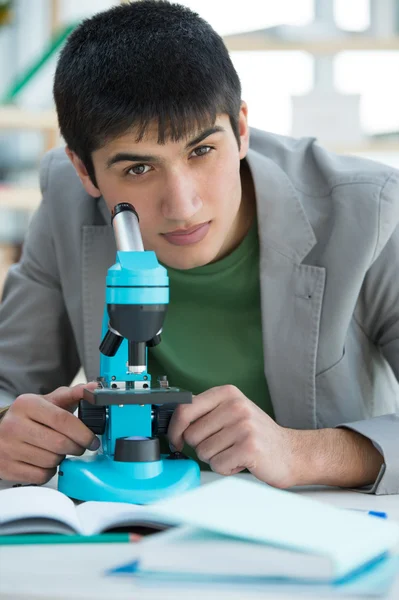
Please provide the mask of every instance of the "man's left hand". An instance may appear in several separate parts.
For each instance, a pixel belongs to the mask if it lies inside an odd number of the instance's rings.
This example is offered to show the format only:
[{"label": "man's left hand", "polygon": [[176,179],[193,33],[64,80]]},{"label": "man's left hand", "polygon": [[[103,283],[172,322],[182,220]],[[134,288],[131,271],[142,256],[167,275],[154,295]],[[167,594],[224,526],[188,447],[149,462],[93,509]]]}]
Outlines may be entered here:
[{"label": "man's left hand", "polygon": [[315,484],[348,487],[360,487],[374,483],[383,463],[383,457],[370,440],[357,432],[344,428],[329,428],[318,430],[295,430],[280,426],[233,385],[212,388],[194,397],[192,404],[178,405],[172,417],[168,431],[169,442],[178,450],[182,450],[185,442],[195,449],[199,459],[209,464],[214,472],[224,475],[233,475],[247,468],[257,478],[275,487],[284,488],[296,485],[310,485]]},{"label": "man's left hand", "polygon": [[192,404],[180,404],[174,412],[168,430],[169,441],[177,450],[182,451],[185,442],[195,450],[199,459],[209,464],[214,472],[224,475],[233,475],[247,468],[255,477],[276,487],[285,488],[295,484],[294,475],[293,430],[284,428],[280,426],[232,384],[212,388],[194,397]]}]

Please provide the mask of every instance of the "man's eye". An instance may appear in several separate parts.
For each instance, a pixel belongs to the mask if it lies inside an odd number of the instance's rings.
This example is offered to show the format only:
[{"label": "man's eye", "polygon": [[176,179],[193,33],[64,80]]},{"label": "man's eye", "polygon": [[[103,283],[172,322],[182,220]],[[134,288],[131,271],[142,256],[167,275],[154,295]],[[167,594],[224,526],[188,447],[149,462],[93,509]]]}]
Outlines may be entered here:
[{"label": "man's eye", "polygon": [[208,154],[213,148],[210,146],[203,145],[205,146],[201,146],[193,150],[193,154],[199,157]]},{"label": "man's eye", "polygon": [[127,174],[140,175],[142,175],[148,172],[151,168],[150,166],[142,164],[141,164],[131,167],[127,172]]}]

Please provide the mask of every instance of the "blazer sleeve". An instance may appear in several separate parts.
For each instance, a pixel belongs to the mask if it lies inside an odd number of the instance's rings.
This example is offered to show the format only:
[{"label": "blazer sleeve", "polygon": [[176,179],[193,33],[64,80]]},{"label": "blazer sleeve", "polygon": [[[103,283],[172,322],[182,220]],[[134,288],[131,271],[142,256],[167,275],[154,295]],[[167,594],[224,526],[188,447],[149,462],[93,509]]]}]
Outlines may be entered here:
[{"label": "blazer sleeve", "polygon": [[76,344],[64,302],[53,244],[53,238],[50,225],[49,210],[51,199],[46,197],[47,179],[52,157],[50,153],[43,160],[40,178],[43,200],[33,217],[27,233],[20,262],[10,268],[4,287],[2,301],[0,305],[0,407],[10,404],[17,396],[23,393],[45,394],[62,385],[70,385],[80,366]]},{"label": "blazer sleeve", "polygon": [[[399,383],[399,211],[399,183],[395,175],[382,191],[381,198],[379,234],[376,246],[376,257],[365,278],[355,314],[355,318],[365,333],[379,348],[382,354],[388,362]],[[370,439],[384,457],[384,463],[373,486],[362,491],[378,494],[399,494],[399,386],[398,384],[398,412],[352,423],[348,423],[341,425],[358,432]]]}]

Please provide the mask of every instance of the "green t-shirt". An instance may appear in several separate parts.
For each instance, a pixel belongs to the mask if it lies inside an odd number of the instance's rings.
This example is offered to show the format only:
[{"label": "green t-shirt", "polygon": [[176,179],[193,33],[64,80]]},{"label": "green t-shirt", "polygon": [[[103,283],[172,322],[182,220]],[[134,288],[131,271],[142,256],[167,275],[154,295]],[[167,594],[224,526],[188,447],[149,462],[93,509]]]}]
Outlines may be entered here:
[{"label": "green t-shirt", "polygon": [[[210,388],[226,384],[233,384],[270,416],[274,416],[264,372],[264,364],[261,323],[259,268],[259,245],[256,218],[251,229],[238,247],[230,254],[217,262],[188,270],[177,270],[167,267],[170,283],[170,301],[164,323],[161,343],[148,351],[148,370],[155,385],[158,375],[167,375],[169,385],[187,389],[196,395]],[[183,452],[195,458],[195,452],[186,445]],[[201,464],[201,468],[209,468],[208,465]]]}]

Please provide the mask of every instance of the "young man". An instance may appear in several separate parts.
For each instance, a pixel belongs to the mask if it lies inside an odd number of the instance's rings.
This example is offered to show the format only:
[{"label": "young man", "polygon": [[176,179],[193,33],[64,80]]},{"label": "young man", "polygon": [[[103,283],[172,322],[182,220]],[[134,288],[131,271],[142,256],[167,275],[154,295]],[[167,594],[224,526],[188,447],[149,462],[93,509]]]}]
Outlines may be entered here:
[{"label": "young man", "polygon": [[152,249],[169,271],[171,296],[161,344],[148,353],[150,374],[167,374],[171,382],[196,393],[193,403],[176,409],[167,434],[172,447],[186,448],[218,473],[230,475],[246,468],[260,479],[279,487],[313,483],[349,486],[378,493],[399,493],[399,423],[398,414],[399,340],[398,264],[399,260],[399,174],[389,167],[362,160],[329,154],[310,139],[294,140],[248,129],[246,104],[242,100],[239,80],[220,37],[198,16],[182,6],[148,0],[116,7],[82,23],[70,37],[60,57],[55,77],[54,93],[61,131],[68,147],[47,154],[41,170],[43,201],[30,226],[21,262],[10,270],[0,313],[0,384],[3,406],[10,406],[0,422],[0,478],[41,484],[51,477],[65,454],[80,454],[99,445],[97,438],[71,413],[80,397],[81,387],[67,388],[81,364],[90,380],[98,375],[100,333],[106,270],[115,261],[115,246],[109,213],[118,202],[131,202],[138,212],[145,249]]}]

